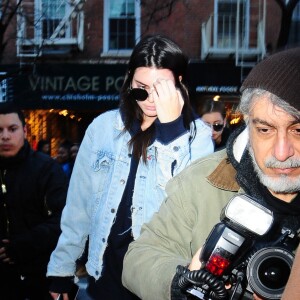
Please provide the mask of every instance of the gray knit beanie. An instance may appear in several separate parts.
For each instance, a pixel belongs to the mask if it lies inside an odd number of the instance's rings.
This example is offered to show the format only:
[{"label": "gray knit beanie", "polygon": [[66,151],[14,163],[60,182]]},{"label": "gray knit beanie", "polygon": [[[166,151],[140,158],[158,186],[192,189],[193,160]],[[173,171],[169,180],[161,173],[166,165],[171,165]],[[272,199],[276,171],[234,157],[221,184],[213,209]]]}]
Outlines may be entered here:
[{"label": "gray knit beanie", "polygon": [[241,92],[247,88],[260,88],[268,91],[284,100],[297,109],[300,110],[300,47],[290,49],[281,51],[268,57],[257,64],[251,71],[243,83],[241,88]]}]

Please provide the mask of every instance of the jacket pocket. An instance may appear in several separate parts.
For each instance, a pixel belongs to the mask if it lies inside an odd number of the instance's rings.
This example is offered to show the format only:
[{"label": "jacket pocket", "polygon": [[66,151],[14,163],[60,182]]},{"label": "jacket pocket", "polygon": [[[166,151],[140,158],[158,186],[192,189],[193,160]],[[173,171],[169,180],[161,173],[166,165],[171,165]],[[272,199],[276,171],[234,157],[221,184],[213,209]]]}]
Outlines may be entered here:
[{"label": "jacket pocket", "polygon": [[109,179],[111,176],[112,170],[115,162],[115,158],[113,154],[103,151],[98,151],[96,155],[96,159],[93,164],[93,169],[95,173],[97,180],[96,184],[97,186],[97,192],[101,192],[105,188],[106,188],[109,183]]}]

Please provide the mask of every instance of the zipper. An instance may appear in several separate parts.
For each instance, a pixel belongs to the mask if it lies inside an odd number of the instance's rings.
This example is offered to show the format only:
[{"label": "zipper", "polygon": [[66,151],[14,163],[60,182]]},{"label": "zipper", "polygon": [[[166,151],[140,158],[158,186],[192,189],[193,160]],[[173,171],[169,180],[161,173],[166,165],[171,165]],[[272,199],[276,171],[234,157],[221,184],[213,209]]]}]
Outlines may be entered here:
[{"label": "zipper", "polygon": [[48,208],[47,200],[47,196],[45,196],[44,199],[44,209],[46,213],[46,214],[48,217],[52,215],[52,211]]}]

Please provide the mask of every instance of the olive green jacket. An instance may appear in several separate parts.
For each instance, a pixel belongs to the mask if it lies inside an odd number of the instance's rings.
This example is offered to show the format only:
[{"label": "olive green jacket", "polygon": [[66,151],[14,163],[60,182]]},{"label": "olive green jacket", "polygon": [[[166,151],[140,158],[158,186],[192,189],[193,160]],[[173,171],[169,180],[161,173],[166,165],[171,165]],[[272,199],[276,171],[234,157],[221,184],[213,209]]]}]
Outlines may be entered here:
[{"label": "olive green jacket", "polygon": [[202,159],[197,160],[170,181],[166,188],[167,196],[160,209],[153,217],[151,221],[143,226],[141,236],[130,245],[124,261],[123,278],[123,285],[144,300],[156,300],[171,299],[170,291],[172,281],[178,265],[188,265],[196,251],[202,246],[214,225],[220,221],[220,212],[230,199],[237,193],[243,193],[235,179],[236,171],[227,159],[226,150],[222,150]]}]

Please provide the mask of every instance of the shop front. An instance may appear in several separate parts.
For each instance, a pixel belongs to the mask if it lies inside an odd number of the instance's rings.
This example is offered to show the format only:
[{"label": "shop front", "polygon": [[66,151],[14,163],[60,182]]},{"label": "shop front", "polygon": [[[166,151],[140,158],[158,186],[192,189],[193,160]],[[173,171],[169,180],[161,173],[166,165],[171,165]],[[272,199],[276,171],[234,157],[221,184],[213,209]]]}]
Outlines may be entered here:
[{"label": "shop front", "polygon": [[200,108],[202,103],[205,99],[210,98],[216,101],[223,101],[225,104],[227,112],[227,118],[229,123],[233,124],[240,121],[240,116],[235,111],[239,103],[240,91],[241,83],[250,69],[244,69],[235,65],[234,62],[228,62],[218,61],[216,62],[190,62],[188,70],[188,82],[190,90],[190,96],[197,112]]},{"label": "shop front", "polygon": [[116,64],[112,65],[104,64],[100,65],[82,64],[37,64],[32,67],[27,67],[20,70],[19,66],[1,66],[2,86],[0,97],[0,101],[12,101],[18,104],[24,111],[26,115],[28,127],[28,138],[33,148],[40,139],[49,139],[51,142],[51,152],[52,156],[56,156],[56,151],[60,142],[66,139],[77,143],[81,141],[88,125],[96,116],[105,111],[110,109],[117,108],[119,104],[119,92],[123,82],[126,69],[126,64]]},{"label": "shop front", "polygon": [[[52,154],[54,157],[59,142],[66,139],[76,142],[80,142],[89,123],[98,115],[105,111],[119,107],[119,92],[123,82],[127,64],[36,64],[32,67],[23,67],[20,72],[20,66],[14,65],[1,66],[0,75],[1,79],[0,101],[13,101],[23,108],[26,114],[28,126],[28,138],[33,147],[41,139],[51,139]],[[233,112],[239,101],[239,90],[241,82],[241,68],[237,67],[232,63],[217,62],[213,63],[205,62],[190,62],[187,74],[187,81],[191,99],[196,109],[200,106],[202,101],[207,98],[212,98],[225,102],[230,122],[237,117]]]}]

